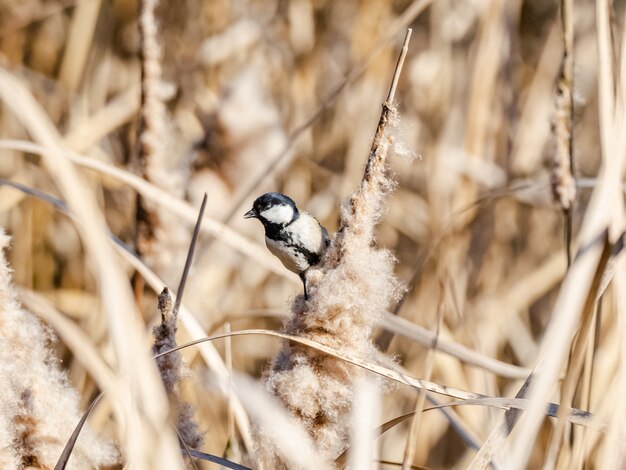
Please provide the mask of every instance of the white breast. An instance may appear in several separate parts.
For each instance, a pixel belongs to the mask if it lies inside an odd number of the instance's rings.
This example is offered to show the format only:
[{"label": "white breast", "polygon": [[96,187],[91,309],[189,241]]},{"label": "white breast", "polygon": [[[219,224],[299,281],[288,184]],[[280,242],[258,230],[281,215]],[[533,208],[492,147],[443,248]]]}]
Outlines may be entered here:
[{"label": "white breast", "polygon": [[287,269],[298,274],[306,270],[309,266],[306,257],[301,253],[290,247],[286,247],[278,242],[265,237],[266,245],[272,254],[274,254],[283,264]]},{"label": "white breast", "polygon": [[[313,217],[306,213],[301,212],[298,219],[283,229],[289,232],[293,245],[304,247],[309,252],[321,254],[326,248],[321,228],[317,220]],[[291,271],[299,274],[310,267],[305,255],[291,247],[286,246],[280,243],[265,237],[266,245],[273,254],[280,259],[284,266]]]},{"label": "white breast", "polygon": [[321,228],[318,221],[314,217],[302,211],[299,218],[291,224],[288,228],[292,235],[294,242],[304,247],[311,252],[316,253],[322,253],[326,247],[324,242]]}]

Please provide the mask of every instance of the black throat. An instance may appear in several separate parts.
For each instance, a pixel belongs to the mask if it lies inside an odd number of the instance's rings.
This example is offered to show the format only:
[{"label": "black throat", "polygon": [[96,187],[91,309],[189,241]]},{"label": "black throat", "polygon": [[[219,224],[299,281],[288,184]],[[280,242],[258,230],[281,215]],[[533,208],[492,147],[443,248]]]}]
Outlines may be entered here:
[{"label": "black throat", "polygon": [[288,230],[283,230],[297,220],[299,217],[299,212],[296,210],[294,210],[294,214],[292,220],[285,224],[281,224],[273,223],[263,219],[261,219],[265,229],[265,233],[266,237],[276,241],[282,241],[287,243],[291,243],[292,239],[291,235]]}]

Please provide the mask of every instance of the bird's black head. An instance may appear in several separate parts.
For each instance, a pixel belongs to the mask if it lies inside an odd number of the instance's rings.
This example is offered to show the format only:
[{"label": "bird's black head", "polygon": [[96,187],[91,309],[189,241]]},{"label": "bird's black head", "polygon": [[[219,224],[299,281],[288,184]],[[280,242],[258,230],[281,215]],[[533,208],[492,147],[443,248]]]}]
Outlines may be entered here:
[{"label": "bird's black head", "polygon": [[283,194],[274,192],[264,194],[256,199],[253,204],[253,208],[244,215],[244,218],[256,218],[260,220],[264,226],[284,226],[289,224],[298,218],[299,214],[296,204],[291,198]]}]

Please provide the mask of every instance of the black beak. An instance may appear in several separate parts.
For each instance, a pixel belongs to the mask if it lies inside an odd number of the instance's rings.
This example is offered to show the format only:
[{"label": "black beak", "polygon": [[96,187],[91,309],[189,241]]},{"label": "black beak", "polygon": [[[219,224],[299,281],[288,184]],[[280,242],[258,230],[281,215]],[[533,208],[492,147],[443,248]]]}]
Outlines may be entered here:
[{"label": "black beak", "polygon": [[253,208],[244,214],[244,218],[246,219],[251,218],[255,218],[257,217],[257,213],[255,209]]}]

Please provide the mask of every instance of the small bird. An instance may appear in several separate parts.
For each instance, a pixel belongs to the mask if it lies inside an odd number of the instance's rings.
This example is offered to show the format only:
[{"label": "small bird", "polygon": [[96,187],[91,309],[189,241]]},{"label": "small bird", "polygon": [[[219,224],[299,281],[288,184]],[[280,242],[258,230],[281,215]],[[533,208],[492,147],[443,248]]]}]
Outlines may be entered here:
[{"label": "small bird", "polygon": [[265,241],[268,248],[283,264],[289,270],[299,275],[304,285],[304,298],[308,300],[306,280],[306,272],[310,267],[319,263],[324,252],[330,244],[330,240],[327,230],[311,215],[298,209],[294,201],[286,195],[275,192],[270,192],[260,196],[253,202],[253,208],[245,214],[244,218],[256,218],[261,221],[265,229]]}]

